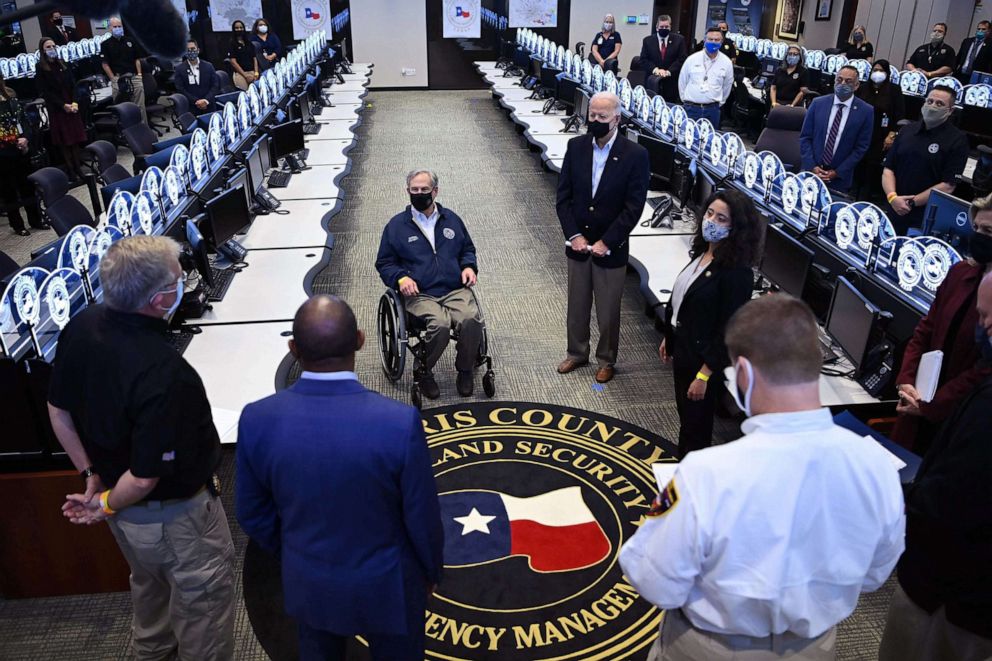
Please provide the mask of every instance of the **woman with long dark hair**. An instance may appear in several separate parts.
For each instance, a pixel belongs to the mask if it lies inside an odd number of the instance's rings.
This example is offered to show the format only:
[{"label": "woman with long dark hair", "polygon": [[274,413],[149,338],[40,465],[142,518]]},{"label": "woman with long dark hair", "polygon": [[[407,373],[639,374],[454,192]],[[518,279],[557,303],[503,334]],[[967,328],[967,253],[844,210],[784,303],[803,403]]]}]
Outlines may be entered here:
[{"label": "woman with long dark hair", "polygon": [[254,23],[252,32],[251,41],[255,46],[259,64],[260,70],[263,71],[272,67],[275,63],[283,54],[283,48],[279,37],[272,31],[268,21],[263,18],[258,18]]},{"label": "woman with long dark hair", "polygon": [[676,403],[680,421],[678,451],[680,460],[690,451],[711,445],[716,399],[723,369],[730,364],[723,336],[725,325],[736,310],[750,300],[754,281],[753,267],[757,260],[763,234],[763,224],[749,196],[735,190],[718,190],[703,204],[704,213],[697,226],[690,250],[690,262],[677,277],[670,300],[666,307],[666,336],[659,347],[661,361],[672,363]]},{"label": "woman with long dark hair", "polygon": [[255,46],[247,37],[245,24],[240,20],[235,20],[232,24],[232,36],[227,55],[232,69],[232,82],[239,90],[247,90],[250,84],[259,78],[259,65]]},{"label": "woman with long dark hair", "polygon": [[27,201],[26,208],[29,224],[35,229],[48,229],[48,225],[41,219],[37,206],[33,201],[34,193],[33,188],[27,177],[32,169],[27,155],[30,146],[26,130],[30,125],[16,97],[15,92],[6,86],[4,77],[0,73],[0,196],[12,230],[20,236],[29,236],[29,232],[25,227],[19,209]]},{"label": "woman with long dark hair", "polygon": [[80,115],[76,89],[76,81],[70,68],[64,65],[58,56],[56,45],[52,39],[46,37],[41,39],[39,43],[40,58],[36,68],[35,78],[38,91],[44,100],[49,120],[51,143],[60,147],[69,176],[75,180],[81,180],[83,176],[80,159],[80,146],[88,140],[83,120]]}]

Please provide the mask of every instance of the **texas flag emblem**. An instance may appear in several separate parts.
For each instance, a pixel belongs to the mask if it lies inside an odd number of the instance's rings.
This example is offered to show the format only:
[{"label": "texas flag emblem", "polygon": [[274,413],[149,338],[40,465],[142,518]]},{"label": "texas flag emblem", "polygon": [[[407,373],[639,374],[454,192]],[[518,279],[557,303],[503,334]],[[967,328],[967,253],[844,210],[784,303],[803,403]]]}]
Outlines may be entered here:
[{"label": "texas flag emblem", "polygon": [[456,6],[456,17],[465,18],[470,18],[470,12],[464,9],[460,6]]},{"label": "texas flag emblem", "polygon": [[494,561],[514,556],[526,556],[531,569],[538,572],[556,572],[582,569],[594,565],[607,557],[611,549],[610,541],[583,499],[580,486],[559,489],[532,497],[519,498],[495,491],[470,490],[440,495],[441,512],[445,531],[444,564],[450,568]]},{"label": "texas flag emblem", "polygon": [[320,13],[308,7],[305,10],[305,15],[307,19],[318,20],[320,19]]}]

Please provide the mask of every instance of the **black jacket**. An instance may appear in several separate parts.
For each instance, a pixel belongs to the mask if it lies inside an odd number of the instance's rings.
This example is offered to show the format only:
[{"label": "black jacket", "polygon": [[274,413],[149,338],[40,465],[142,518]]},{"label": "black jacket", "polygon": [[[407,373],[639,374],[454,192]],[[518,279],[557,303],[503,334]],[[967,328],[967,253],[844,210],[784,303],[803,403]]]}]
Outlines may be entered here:
[{"label": "black jacket", "polygon": [[751,299],[754,277],[752,269],[748,267],[722,267],[712,263],[694,281],[687,291],[681,303],[676,328],[671,328],[672,306],[670,300],[666,305],[666,347],[673,356],[682,347],[688,349],[700,361],[700,366],[705,363],[713,372],[719,372],[730,364],[728,353],[724,339],[724,330],[729,319],[737,310]]},{"label": "black jacket", "polygon": [[[591,244],[602,239],[612,252],[604,257],[592,257],[595,264],[607,268],[625,267],[628,260],[629,247],[628,238],[644,210],[650,176],[650,165],[647,151],[641,146],[628,140],[621,135],[617,136],[609,153],[596,194],[592,195],[593,138],[589,133],[569,140],[558,183],[556,210],[566,240],[577,234],[583,235]],[[583,261],[590,258],[590,253],[578,253],[566,248],[568,258]]]},{"label": "black jacket", "polygon": [[[992,38],[987,36],[975,57],[972,65],[971,72],[978,71],[987,73],[992,72]],[[960,49],[957,54],[957,60],[955,68],[955,72],[960,72],[967,58],[973,42],[975,41],[975,37],[973,36],[963,40]]]},{"label": "black jacket", "polygon": [[992,638],[992,522],[992,447],[989,430],[992,426],[992,378],[988,378],[968,395],[944,424],[926,455],[906,496],[907,514],[906,549],[898,564],[899,582],[909,597],[920,607],[931,613],[943,604],[949,622],[983,637]]},{"label": "black jacket", "polygon": [[656,68],[661,68],[672,72],[672,79],[677,80],[681,67],[687,56],[687,45],[683,36],[672,32],[668,38],[668,43],[664,59],[662,56],[656,31],[652,33],[643,39],[640,60],[641,69],[649,74]]},{"label": "black jacket", "polygon": [[65,112],[64,105],[78,102],[75,77],[68,66],[54,67],[48,70],[37,66],[35,80],[38,94],[44,99],[49,114],[54,113]]},{"label": "black jacket", "polygon": [[45,21],[44,36],[53,40],[57,46],[62,45],[66,45],[71,42],[77,41],[78,37],[75,29],[67,26],[63,26],[65,34],[56,26],[49,21]]},{"label": "black jacket", "polygon": [[[192,112],[197,114],[215,111],[215,97],[219,92],[219,82],[214,66],[201,58],[198,64],[198,83],[194,85],[190,80],[191,66],[189,62],[184,62],[175,69],[174,80],[177,90],[189,100]],[[207,109],[197,109],[194,103],[202,98],[208,101]]]}]

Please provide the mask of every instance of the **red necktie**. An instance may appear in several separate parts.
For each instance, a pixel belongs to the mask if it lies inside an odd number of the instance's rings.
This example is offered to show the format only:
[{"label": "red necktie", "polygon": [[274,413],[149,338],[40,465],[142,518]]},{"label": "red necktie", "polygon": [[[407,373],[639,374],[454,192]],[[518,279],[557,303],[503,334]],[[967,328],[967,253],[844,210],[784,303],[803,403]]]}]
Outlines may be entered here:
[{"label": "red necktie", "polygon": [[666,56],[667,48],[667,40],[662,41],[661,54],[663,61]]}]

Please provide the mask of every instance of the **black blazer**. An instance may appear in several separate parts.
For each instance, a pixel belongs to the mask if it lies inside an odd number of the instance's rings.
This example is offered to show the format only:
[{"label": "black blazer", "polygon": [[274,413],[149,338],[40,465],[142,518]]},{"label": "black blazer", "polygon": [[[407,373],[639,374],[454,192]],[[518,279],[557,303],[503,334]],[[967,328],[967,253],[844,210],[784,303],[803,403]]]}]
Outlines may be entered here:
[{"label": "black blazer", "polygon": [[673,32],[668,37],[668,45],[664,58],[662,57],[656,31],[652,33],[643,39],[640,57],[641,69],[650,75],[654,68],[661,68],[669,71],[673,74],[670,79],[677,81],[681,67],[687,56],[687,45],[684,37]]},{"label": "black blazer", "polygon": [[[992,43],[990,43],[990,38],[987,34],[983,44],[980,47],[972,65],[972,71],[978,71],[987,73],[992,72]],[[974,36],[963,40],[960,49],[957,54],[957,60],[955,68],[955,72],[960,72],[965,63],[972,45],[975,40]]]},{"label": "black blazer", "polygon": [[53,40],[56,45],[66,45],[71,42],[78,40],[75,29],[64,25],[65,35],[54,25],[46,20],[46,27],[44,31],[44,36]]},{"label": "black blazer", "polygon": [[686,292],[679,310],[679,317],[675,328],[671,328],[672,306],[670,301],[665,305],[666,335],[666,349],[673,355],[682,348],[688,349],[699,362],[706,365],[715,373],[730,365],[728,353],[724,340],[724,328],[735,311],[751,299],[754,277],[752,269],[748,267],[723,267],[711,263],[695,280]]},{"label": "black blazer", "polygon": [[[612,253],[603,257],[592,257],[595,264],[605,268],[626,267],[629,252],[628,237],[642,214],[645,205],[650,174],[649,158],[646,149],[618,134],[609,153],[596,195],[592,196],[593,137],[589,133],[571,139],[568,143],[558,183],[556,210],[566,240],[577,234],[582,234],[591,244],[602,239]],[[567,248],[566,253],[569,258],[581,261],[591,258],[589,253],[579,253]]]},{"label": "black blazer", "polygon": [[[215,111],[215,97],[219,91],[219,83],[214,66],[201,58],[198,67],[199,73],[198,84],[194,85],[190,81],[191,66],[188,62],[184,62],[175,69],[174,82],[178,91],[188,98],[191,105],[191,111],[197,114]],[[201,110],[195,107],[195,101],[205,98],[208,102],[208,108]]]},{"label": "black blazer", "polygon": [[64,66],[47,70],[37,67],[35,78],[37,92],[44,99],[48,113],[59,112],[65,112],[64,105],[78,102],[76,90],[76,82],[70,67]]}]

